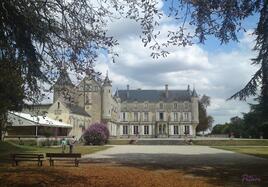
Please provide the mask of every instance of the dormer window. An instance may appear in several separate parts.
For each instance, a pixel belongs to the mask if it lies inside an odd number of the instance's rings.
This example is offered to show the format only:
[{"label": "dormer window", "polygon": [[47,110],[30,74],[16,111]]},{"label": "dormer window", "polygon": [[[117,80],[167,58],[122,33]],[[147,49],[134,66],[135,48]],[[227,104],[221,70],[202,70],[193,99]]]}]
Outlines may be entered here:
[{"label": "dormer window", "polygon": [[163,109],[163,103],[160,103],[160,109]]},{"label": "dormer window", "polygon": [[56,103],[58,104],[58,110],[60,107],[60,102]]},{"label": "dormer window", "polygon": [[145,103],[145,109],[148,109],[148,103]]}]

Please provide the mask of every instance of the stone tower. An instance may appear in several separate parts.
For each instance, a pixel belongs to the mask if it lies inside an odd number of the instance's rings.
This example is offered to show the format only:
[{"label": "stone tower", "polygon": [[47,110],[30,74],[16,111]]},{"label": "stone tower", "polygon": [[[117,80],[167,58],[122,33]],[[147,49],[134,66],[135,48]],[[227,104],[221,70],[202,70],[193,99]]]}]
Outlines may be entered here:
[{"label": "stone tower", "polygon": [[111,119],[112,109],[112,85],[110,79],[109,81],[108,72],[104,80],[104,82],[102,88],[102,119],[105,121],[109,121]]},{"label": "stone tower", "polygon": [[199,117],[198,102],[198,96],[195,89],[194,88],[191,96],[192,108],[192,122],[198,124],[199,122]]},{"label": "stone tower", "polygon": [[53,104],[57,99],[61,98],[65,101],[68,102],[72,102],[74,98],[73,93],[75,87],[70,79],[70,78],[67,72],[66,68],[64,68],[60,70],[60,75],[53,87],[54,91],[53,96]]}]

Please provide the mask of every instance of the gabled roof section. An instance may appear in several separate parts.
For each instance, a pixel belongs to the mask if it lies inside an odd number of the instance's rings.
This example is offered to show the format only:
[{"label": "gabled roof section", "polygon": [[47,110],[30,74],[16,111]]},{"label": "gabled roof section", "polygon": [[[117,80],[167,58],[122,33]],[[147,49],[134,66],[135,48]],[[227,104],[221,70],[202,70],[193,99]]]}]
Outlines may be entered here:
[{"label": "gabled roof section", "polygon": [[[133,102],[135,101],[140,102],[148,101],[151,102],[166,101],[164,102],[171,101],[190,101],[191,97],[191,92],[190,92],[187,90],[168,90],[168,97],[166,97],[165,90],[118,90],[118,94],[122,102],[126,101]],[[128,95],[127,93],[128,91]]]},{"label": "gabled roof section", "polygon": [[69,109],[71,113],[84,116],[91,117],[82,107],[72,104],[68,103],[64,103],[65,106]]},{"label": "gabled roof section", "polygon": [[60,71],[60,75],[55,84],[55,85],[64,86],[69,86],[74,87],[74,85],[71,80],[65,67],[64,69],[63,69]]},{"label": "gabled roof section", "polygon": [[198,97],[198,95],[195,89],[194,89],[192,93],[192,97]]}]

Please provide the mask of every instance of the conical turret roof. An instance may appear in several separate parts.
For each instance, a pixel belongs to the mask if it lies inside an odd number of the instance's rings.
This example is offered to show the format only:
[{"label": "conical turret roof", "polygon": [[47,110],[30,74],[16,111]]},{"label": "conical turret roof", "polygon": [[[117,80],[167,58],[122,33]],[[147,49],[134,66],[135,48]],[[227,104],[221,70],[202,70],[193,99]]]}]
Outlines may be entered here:
[{"label": "conical turret roof", "polygon": [[69,86],[74,87],[74,86],[70,78],[66,69],[65,67],[64,69],[63,69],[60,71],[60,75],[55,84],[55,85],[62,86]]},{"label": "conical turret roof", "polygon": [[112,84],[110,83],[112,83],[109,79],[108,75],[108,71],[104,80],[103,86],[112,86]]},{"label": "conical turret roof", "polygon": [[198,97],[198,95],[194,87],[192,94],[192,97]]}]

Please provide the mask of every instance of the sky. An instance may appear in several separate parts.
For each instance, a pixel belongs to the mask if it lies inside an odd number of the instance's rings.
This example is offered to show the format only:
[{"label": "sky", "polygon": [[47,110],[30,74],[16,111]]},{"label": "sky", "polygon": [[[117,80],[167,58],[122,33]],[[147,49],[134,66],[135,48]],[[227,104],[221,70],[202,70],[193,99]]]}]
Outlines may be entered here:
[{"label": "sky", "polygon": [[[181,47],[169,47],[170,54],[165,58],[154,59],[150,56],[151,52],[148,48],[144,48],[143,44],[139,36],[141,32],[140,27],[136,22],[128,19],[123,19],[112,22],[108,26],[108,34],[113,36],[118,40],[119,44],[115,49],[120,56],[116,59],[116,63],[112,63],[111,58],[106,54],[100,54],[96,64],[95,69],[105,75],[107,70],[114,89],[126,89],[126,85],[129,84],[131,89],[164,89],[165,84],[169,84],[169,89],[187,89],[188,84],[196,89],[200,97],[204,94],[211,97],[211,106],[208,107],[208,114],[213,116],[215,124],[228,122],[231,117],[237,116],[241,116],[243,112],[248,112],[249,108],[248,103],[252,103],[252,98],[244,102],[235,100],[225,101],[236,92],[243,88],[250,79],[256,70],[256,68],[250,64],[250,59],[254,57],[254,52],[251,50],[254,45],[254,38],[252,32],[256,25],[256,18],[254,16],[245,21],[247,32],[239,33],[239,43],[233,42],[226,45],[221,45],[215,38],[209,37],[205,44],[195,44],[191,46]],[[159,40],[164,42],[167,31],[173,29],[177,26],[174,21],[164,16],[158,29],[161,33]],[[158,6],[163,9],[163,3]]]}]

